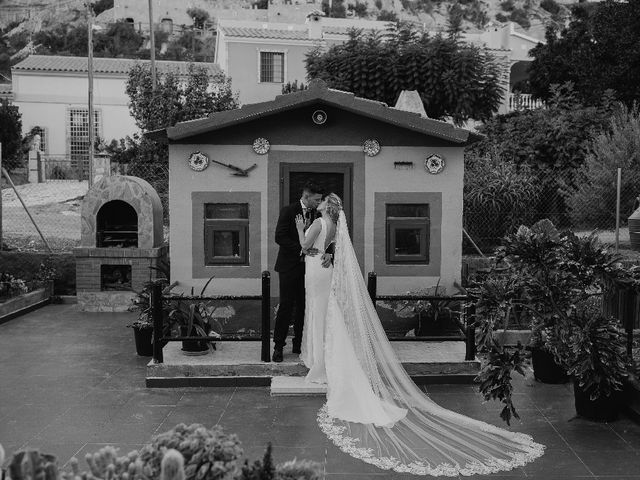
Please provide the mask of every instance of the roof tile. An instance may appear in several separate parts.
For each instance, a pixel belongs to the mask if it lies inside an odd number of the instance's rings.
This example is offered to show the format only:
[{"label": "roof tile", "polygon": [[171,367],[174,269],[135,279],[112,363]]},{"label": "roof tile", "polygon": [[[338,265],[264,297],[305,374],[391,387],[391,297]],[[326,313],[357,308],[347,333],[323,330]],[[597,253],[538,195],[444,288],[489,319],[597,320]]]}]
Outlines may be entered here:
[{"label": "roof tile", "polygon": [[[13,66],[11,70],[21,71],[75,72],[80,73],[84,73],[88,72],[88,61],[87,57],[32,55],[21,62]],[[137,64],[149,64],[148,60],[113,58],[93,58],[93,67],[94,73],[117,74],[121,74],[126,75],[131,68]],[[161,72],[165,73],[170,71],[177,72],[181,75],[187,74],[190,62],[168,61],[156,61],[156,68]],[[202,66],[210,70],[212,74],[219,73],[220,70],[216,63],[193,63],[197,66]]]}]

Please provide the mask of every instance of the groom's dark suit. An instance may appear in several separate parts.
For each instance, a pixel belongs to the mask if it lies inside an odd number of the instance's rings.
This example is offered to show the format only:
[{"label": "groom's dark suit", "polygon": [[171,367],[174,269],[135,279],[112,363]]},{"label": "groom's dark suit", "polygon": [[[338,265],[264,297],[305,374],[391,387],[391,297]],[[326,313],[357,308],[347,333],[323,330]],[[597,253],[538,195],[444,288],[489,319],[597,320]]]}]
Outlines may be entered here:
[{"label": "groom's dark suit", "polygon": [[[304,214],[300,201],[282,208],[278,219],[275,235],[276,242],[279,246],[279,251],[274,269],[279,275],[280,300],[274,328],[274,341],[276,350],[284,347],[293,310],[295,305],[295,316],[293,320],[294,330],[294,347],[299,347],[301,343],[304,319],[305,292],[304,285],[305,263],[304,258],[301,254],[301,248],[295,223],[296,216]],[[314,210],[311,215],[315,214]]]}]

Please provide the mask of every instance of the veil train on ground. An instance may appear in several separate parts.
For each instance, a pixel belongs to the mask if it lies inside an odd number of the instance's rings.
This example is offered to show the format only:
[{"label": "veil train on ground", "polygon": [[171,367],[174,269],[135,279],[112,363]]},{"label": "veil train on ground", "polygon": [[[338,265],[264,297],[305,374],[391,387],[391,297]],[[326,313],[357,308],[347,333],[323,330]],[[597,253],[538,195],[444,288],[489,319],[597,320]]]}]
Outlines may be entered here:
[{"label": "veil train on ground", "polygon": [[445,409],[434,402],[414,384],[394,352],[371,301],[350,239],[345,216],[341,210],[337,228],[334,267],[327,316],[325,357],[328,382],[327,402],[318,413],[319,426],[332,442],[344,452],[380,468],[419,475],[450,476],[492,473],[521,466],[541,456],[545,446],[534,442],[529,435],[508,431]]}]

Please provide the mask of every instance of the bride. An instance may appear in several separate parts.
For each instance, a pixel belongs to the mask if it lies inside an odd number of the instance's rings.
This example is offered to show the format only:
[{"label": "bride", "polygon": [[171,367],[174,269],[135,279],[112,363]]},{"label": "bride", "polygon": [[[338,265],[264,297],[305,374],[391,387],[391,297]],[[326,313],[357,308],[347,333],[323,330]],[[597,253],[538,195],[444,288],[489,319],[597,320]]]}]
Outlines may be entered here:
[{"label": "bride", "polygon": [[534,442],[530,436],[501,429],[492,425],[466,417],[439,406],[417,387],[403,368],[388,340],[367,291],[350,239],[340,197],[332,193],[325,196],[317,209],[322,215],[305,231],[302,216],[295,220],[303,251],[314,247],[322,253],[335,240],[334,267],[322,268],[320,255],[307,255],[305,269],[306,308],[301,359],[309,369],[306,382],[327,383],[327,401],[318,414],[319,426],[332,442],[344,452],[380,468],[419,475],[448,476],[487,474],[521,466],[543,455],[544,446]]}]

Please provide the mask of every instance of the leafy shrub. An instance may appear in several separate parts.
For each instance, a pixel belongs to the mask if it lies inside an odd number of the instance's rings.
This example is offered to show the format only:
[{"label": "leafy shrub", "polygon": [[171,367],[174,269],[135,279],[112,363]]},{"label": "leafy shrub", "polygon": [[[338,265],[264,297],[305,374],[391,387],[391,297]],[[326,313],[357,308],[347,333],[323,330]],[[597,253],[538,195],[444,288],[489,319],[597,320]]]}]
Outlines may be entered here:
[{"label": "leafy shrub", "polygon": [[501,13],[497,13],[495,16],[496,20],[500,22],[504,23],[508,21],[508,19],[505,15]]},{"label": "leafy shrub", "polygon": [[28,291],[27,285],[25,281],[5,272],[1,272],[0,275],[0,298],[8,298],[20,295]]},{"label": "leafy shrub", "polygon": [[523,29],[529,29],[531,25],[526,10],[518,8],[511,12],[509,19],[514,22],[519,24]]},{"label": "leafy shrub", "polygon": [[481,248],[495,245],[498,239],[511,232],[523,223],[528,223],[533,213],[531,206],[535,205],[541,192],[540,186],[530,168],[526,166],[519,167],[512,162],[502,160],[498,157],[475,157],[469,153],[465,160],[464,199],[465,227],[468,234]]},{"label": "leafy shrub", "polygon": [[502,10],[508,12],[512,12],[515,8],[515,4],[513,0],[504,0],[504,1],[500,3]]},{"label": "leafy shrub", "polygon": [[540,7],[550,13],[556,15],[560,12],[561,9],[559,4],[554,0],[542,0],[540,3]]},{"label": "leafy shrub", "polygon": [[378,10],[382,10],[382,0],[375,0],[375,5]]},{"label": "leafy shrub", "polygon": [[569,200],[570,214],[575,225],[588,228],[593,226],[614,228],[616,221],[616,180],[618,167],[622,168],[621,181],[621,208],[622,222],[633,212],[634,200],[640,193],[640,112],[637,106],[631,109],[621,106],[611,118],[611,130],[597,135],[593,142],[593,151],[588,155],[585,163],[580,171],[582,180],[578,189]]},{"label": "leafy shrub", "polygon": [[393,22],[397,22],[400,20],[399,19],[396,13],[392,11],[385,10],[381,10],[378,14],[376,20],[381,21]]}]

